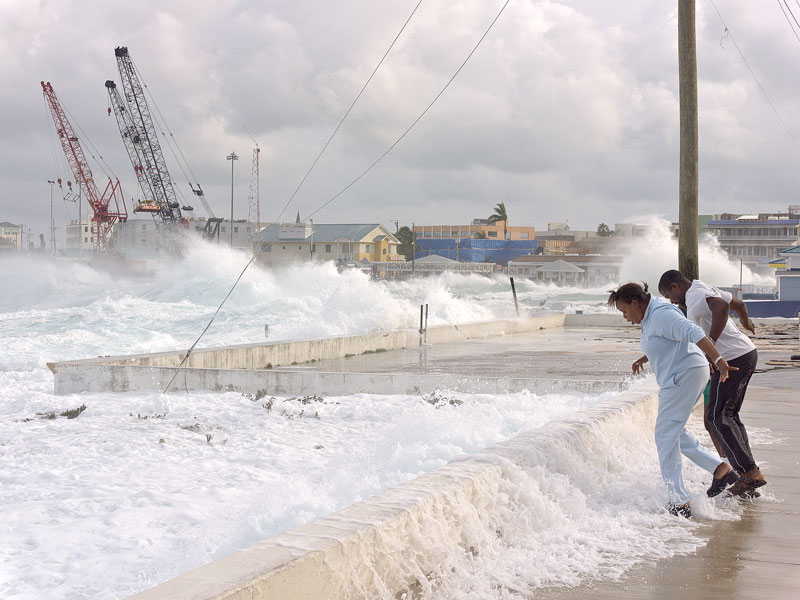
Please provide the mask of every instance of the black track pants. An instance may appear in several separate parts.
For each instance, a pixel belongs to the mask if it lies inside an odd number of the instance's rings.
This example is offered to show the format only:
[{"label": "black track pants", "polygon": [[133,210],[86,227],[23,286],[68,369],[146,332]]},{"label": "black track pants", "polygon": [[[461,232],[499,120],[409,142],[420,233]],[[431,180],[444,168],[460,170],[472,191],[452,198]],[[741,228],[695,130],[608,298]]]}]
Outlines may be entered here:
[{"label": "black track pants", "polygon": [[739,475],[757,467],[750,446],[746,430],[738,415],[743,402],[748,384],[757,364],[757,349],[750,352],[727,363],[731,366],[738,367],[739,371],[730,371],[728,379],[724,382],[720,382],[719,371],[714,371],[711,376],[708,412],[708,419],[725,453],[727,459]]}]

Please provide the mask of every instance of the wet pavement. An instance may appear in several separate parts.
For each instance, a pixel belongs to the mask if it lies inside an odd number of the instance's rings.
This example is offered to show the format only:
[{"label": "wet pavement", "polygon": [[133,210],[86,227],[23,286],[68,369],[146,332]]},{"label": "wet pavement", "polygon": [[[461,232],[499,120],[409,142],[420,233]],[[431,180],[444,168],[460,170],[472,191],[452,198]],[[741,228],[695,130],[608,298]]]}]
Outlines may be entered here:
[{"label": "wet pavement", "polygon": [[[753,445],[754,454],[769,483],[763,497],[746,503],[740,521],[707,521],[699,532],[707,543],[692,554],[665,559],[630,570],[618,580],[589,581],[577,587],[543,589],[532,595],[537,600],[597,600],[601,598],[623,598],[633,600],[705,600],[710,599],[743,600],[764,597],[774,600],[797,600],[800,596],[800,440],[800,361],[792,361],[790,356],[800,354],[796,322],[772,326],[758,327],[754,340],[759,350],[759,367],[751,382],[741,414],[742,421],[749,427],[769,430],[773,443]],[[698,410],[692,417],[699,423],[702,417]]]}]

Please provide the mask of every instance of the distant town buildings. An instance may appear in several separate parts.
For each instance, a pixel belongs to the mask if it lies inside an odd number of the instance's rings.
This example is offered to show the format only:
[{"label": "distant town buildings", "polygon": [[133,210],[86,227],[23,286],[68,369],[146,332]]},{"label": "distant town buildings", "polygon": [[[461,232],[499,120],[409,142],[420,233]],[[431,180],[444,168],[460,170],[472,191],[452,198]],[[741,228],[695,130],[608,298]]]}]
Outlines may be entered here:
[{"label": "distant town buildings", "polygon": [[767,213],[739,215],[728,213],[714,216],[707,221],[707,231],[717,239],[721,247],[733,261],[740,262],[756,274],[765,275],[771,273],[770,264],[786,249],[797,245],[800,225],[800,205],[790,205],[786,213]]},{"label": "distant town buildings", "polygon": [[488,219],[474,219],[469,225],[414,225],[412,230],[416,233],[417,239],[441,239],[445,238],[454,239],[479,238],[503,240],[530,240],[535,238],[535,228],[531,226],[507,226],[503,220],[491,224]]}]

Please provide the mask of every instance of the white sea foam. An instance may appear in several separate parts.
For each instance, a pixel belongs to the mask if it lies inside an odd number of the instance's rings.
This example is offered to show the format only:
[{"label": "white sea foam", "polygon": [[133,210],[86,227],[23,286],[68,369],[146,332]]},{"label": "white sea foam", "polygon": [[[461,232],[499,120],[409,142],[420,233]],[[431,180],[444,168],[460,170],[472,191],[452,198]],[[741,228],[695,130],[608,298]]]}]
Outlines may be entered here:
[{"label": "white sea foam", "polygon": [[[0,301],[0,459],[0,527],[3,533],[0,598],[115,598],[140,590],[270,535],[283,531],[498,441],[573,412],[596,401],[597,397],[561,395],[460,396],[464,404],[435,407],[415,397],[355,395],[304,405],[278,399],[270,410],[236,394],[161,395],[156,393],[54,395],[46,361],[185,348],[195,340],[248,258],[220,247],[198,244],[184,260],[147,276],[135,276],[47,258],[1,256]],[[619,437],[592,465],[565,465],[564,472],[509,471],[497,489],[509,506],[494,517],[507,523],[503,540],[487,539],[482,555],[458,564],[456,580],[441,580],[440,593],[449,597],[499,598],[546,583],[572,583],[586,577],[615,575],[637,561],[689,550],[701,542],[692,525],[665,516],[660,509],[662,492],[648,431]],[[402,282],[377,282],[358,272],[339,273],[330,265],[306,265],[292,269],[249,269],[201,343],[207,346],[263,341],[265,323],[273,340],[339,335],[415,326],[420,304],[429,304],[430,325],[514,316],[508,278],[450,274]],[[560,288],[519,279],[516,287],[523,312],[559,310],[606,312],[604,289]],[[737,508],[720,508],[703,501],[698,506],[701,517],[733,518]],[[77,419],[42,419],[37,413],[62,412],[84,404],[88,407]],[[587,488],[575,484],[609,463],[614,471]],[[702,495],[702,473],[688,469],[692,491]]]}]

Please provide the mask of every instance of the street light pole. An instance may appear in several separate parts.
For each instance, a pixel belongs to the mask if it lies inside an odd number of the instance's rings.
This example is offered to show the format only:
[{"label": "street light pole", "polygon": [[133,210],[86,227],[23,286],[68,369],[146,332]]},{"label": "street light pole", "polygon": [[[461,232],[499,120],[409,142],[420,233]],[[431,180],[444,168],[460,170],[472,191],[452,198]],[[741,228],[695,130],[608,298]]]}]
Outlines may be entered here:
[{"label": "street light pole", "polygon": [[56,250],[55,245],[55,229],[53,215],[53,186],[56,182],[53,180],[46,180],[50,186],[50,226],[51,234],[50,238],[51,242],[51,252],[55,254]]},{"label": "street light pole", "polygon": [[232,151],[231,154],[226,157],[226,159],[231,161],[231,206],[230,229],[230,241],[231,249],[233,246],[233,224],[234,216],[233,218],[234,200],[234,161],[238,160],[238,155]]}]

